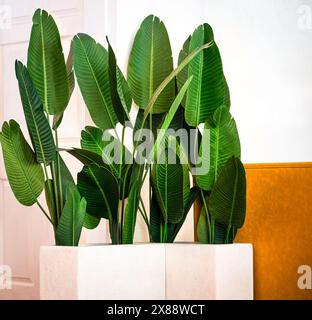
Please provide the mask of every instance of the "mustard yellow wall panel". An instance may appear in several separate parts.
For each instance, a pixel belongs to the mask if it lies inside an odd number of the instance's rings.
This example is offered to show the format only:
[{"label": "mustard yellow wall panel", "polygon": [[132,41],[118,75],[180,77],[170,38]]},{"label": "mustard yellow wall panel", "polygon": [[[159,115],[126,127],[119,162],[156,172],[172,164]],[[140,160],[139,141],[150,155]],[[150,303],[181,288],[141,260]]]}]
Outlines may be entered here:
[{"label": "mustard yellow wall panel", "polygon": [[265,164],[245,165],[247,177],[247,211],[246,222],[243,228],[239,233],[236,242],[249,242],[254,244],[254,251],[255,299],[312,299],[312,290],[302,290],[298,288],[297,282],[299,277],[298,270],[299,265],[307,265],[312,267],[312,163],[284,163],[282,164]]}]

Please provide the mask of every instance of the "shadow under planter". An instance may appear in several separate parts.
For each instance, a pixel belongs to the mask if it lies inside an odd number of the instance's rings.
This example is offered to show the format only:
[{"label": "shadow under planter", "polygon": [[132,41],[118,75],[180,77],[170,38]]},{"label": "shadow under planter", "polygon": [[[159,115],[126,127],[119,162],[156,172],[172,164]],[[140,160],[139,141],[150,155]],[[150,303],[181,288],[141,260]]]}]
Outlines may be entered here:
[{"label": "shadow under planter", "polygon": [[40,291],[41,299],[102,299],[106,300],[123,299],[141,300],[148,299],[253,299],[253,250],[251,244],[212,245],[193,243],[156,244],[113,245],[95,245],[75,247],[49,246],[41,246],[40,259]]}]

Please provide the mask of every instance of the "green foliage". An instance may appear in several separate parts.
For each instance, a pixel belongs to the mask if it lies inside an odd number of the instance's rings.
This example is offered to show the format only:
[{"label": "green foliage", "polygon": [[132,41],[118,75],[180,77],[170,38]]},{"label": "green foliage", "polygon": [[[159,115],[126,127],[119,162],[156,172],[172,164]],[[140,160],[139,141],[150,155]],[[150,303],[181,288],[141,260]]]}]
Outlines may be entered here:
[{"label": "green foliage", "polygon": [[164,164],[156,164],[153,166],[152,177],[153,188],[159,205],[163,216],[164,223],[179,223],[183,216],[183,168],[181,163],[172,164],[170,162],[170,157],[175,156],[171,149],[164,150],[166,159]]},{"label": "green foliage", "polygon": [[37,9],[33,17],[33,25],[32,27],[28,50],[28,57],[27,66],[35,87],[47,113],[53,115],[63,112],[67,105],[70,97],[70,86],[68,79],[67,71],[60,38],[59,32],[53,18],[45,10]]},{"label": "green foliage", "polygon": [[[208,116],[214,112],[219,106],[223,104],[225,92],[225,82],[222,67],[222,63],[219,51],[217,45],[213,41],[213,45],[199,53],[189,64],[188,69],[188,77],[193,76],[193,80],[189,88],[185,108],[185,117],[188,124],[195,127],[207,120]],[[192,35],[189,45],[189,52],[190,52],[206,43],[214,40],[212,28],[207,24],[203,24],[196,29]]]},{"label": "green foliage", "polygon": [[35,155],[25,139],[18,123],[11,119],[9,122],[4,122],[0,136],[5,167],[10,185],[15,196],[20,203],[26,206],[30,206],[34,204],[44,188],[44,176],[43,171],[40,165],[36,160]]},{"label": "green foliage", "polygon": [[244,223],[246,208],[246,182],[245,171],[243,165],[238,158],[234,157],[230,158],[221,171],[217,180],[212,190],[209,201],[209,211],[212,217],[217,221],[228,226],[234,226],[237,228],[241,228]]},{"label": "green foliage", "polygon": [[[75,82],[73,66],[73,42],[71,42],[70,51],[67,58],[66,65],[67,72],[67,76],[69,91],[69,97],[68,102],[69,102],[75,87]],[[53,119],[53,123],[52,128],[55,130],[59,127],[62,121],[64,113],[64,110],[54,115]]]},{"label": "green foliage", "polygon": [[114,128],[118,121],[117,115],[116,115],[111,97],[109,81],[108,53],[106,49],[89,36],[85,34],[80,33],[74,37],[73,42],[74,57],[73,61],[75,74],[78,82],[79,87],[92,119],[99,128],[106,129]]},{"label": "green foliage", "polygon": [[209,244],[214,242],[210,240],[209,235],[209,223],[208,221],[209,217],[206,213],[204,206],[201,209],[199,219],[197,226],[197,237],[199,242]]},{"label": "green foliage", "polygon": [[134,234],[137,214],[139,203],[139,196],[141,189],[141,182],[140,180],[136,180],[132,186],[129,194],[128,201],[127,205],[126,205],[123,231],[122,238],[122,243],[126,244],[130,244],[133,243]]},{"label": "green foliage", "polygon": [[[173,62],[170,41],[164,23],[154,16],[150,14],[142,23],[135,37],[130,54],[128,68],[128,79],[134,101],[140,108],[145,109],[154,92],[161,83],[173,70]],[[153,113],[162,113],[168,111],[171,104],[174,99],[175,90],[174,85],[174,81],[171,81],[158,98],[153,107]]]},{"label": "green foliage", "polygon": [[90,215],[87,213],[86,213],[83,224],[83,228],[84,227],[88,229],[95,229],[99,224],[101,220],[101,218]]},{"label": "green foliage", "polygon": [[66,201],[65,205],[63,209],[61,219],[56,231],[56,244],[64,246],[76,246],[78,245],[82,228],[86,212],[86,200],[80,196],[78,189],[75,185],[70,185],[67,190]]},{"label": "green foliage", "polygon": [[[78,245],[80,235],[85,214],[86,201],[80,197],[71,174],[60,154],[57,129],[61,123],[64,111],[68,104],[75,85],[74,75],[72,65],[72,47],[66,64],[58,30],[53,18],[45,10],[37,9],[33,17],[33,23],[29,45],[27,67],[17,60],[15,64],[15,71],[18,82],[22,105],[30,139],[34,150],[27,143],[18,124],[13,119],[3,124],[1,135],[1,142],[5,166],[11,188],[17,199],[23,205],[30,206],[36,203],[52,225],[54,230],[56,243],[60,245]],[[44,188],[48,211],[39,203],[38,198]],[[52,133],[53,128],[55,132],[55,139]],[[50,115],[54,116],[51,122]]]},{"label": "green foliage", "polygon": [[78,175],[78,188],[82,196],[86,198],[87,202],[87,210],[88,214],[98,217],[105,218],[113,221],[117,221],[118,202],[119,198],[118,189],[118,183],[117,181],[110,171],[103,167],[101,167],[95,164],[90,164],[86,166],[85,165],[82,171]]},{"label": "green foliage", "polygon": [[[114,106],[115,110],[115,112],[119,121],[122,125],[125,125],[125,121],[129,119],[128,106],[125,100],[123,102],[120,97],[118,87],[118,80],[117,71],[120,75],[120,81],[124,82],[122,76],[121,72],[118,68],[116,61],[116,58],[113,50],[107,38],[108,46],[108,64],[109,84],[111,97],[113,106]],[[128,89],[128,94],[130,93]]]},{"label": "green foliage", "polygon": [[[185,41],[181,50],[179,54],[178,61],[179,66],[181,62],[188,56],[189,52],[189,48],[191,37],[190,35]],[[188,78],[188,66],[186,66],[177,76],[177,84],[178,90],[181,90],[182,87]],[[184,98],[181,104],[182,104],[183,107],[185,107],[186,99],[186,97],[184,97]]]},{"label": "green foliage", "polygon": [[40,99],[34,87],[27,69],[20,61],[16,61],[15,66],[16,75],[19,85],[20,94],[26,121],[30,137],[36,154],[36,158],[38,162],[48,164],[56,159],[56,151],[51,129],[44,113],[44,109]]},{"label": "green foliage", "polygon": [[213,187],[221,170],[230,157],[234,156],[236,157],[240,157],[240,142],[235,121],[229,112],[227,107],[221,105],[214,113],[210,123],[206,122],[203,136],[203,140],[209,140],[209,150],[202,151],[202,144],[200,148],[199,156],[203,157],[202,161],[210,164],[208,174],[196,176],[196,181],[198,186],[205,190],[212,190]]},{"label": "green foliage", "polygon": [[[197,229],[199,241],[206,243],[232,243],[237,231],[244,223],[246,207],[246,181],[244,168],[240,160],[240,142],[235,122],[230,113],[230,92],[223,73],[221,57],[210,26],[206,23],[200,26],[187,38],[179,55],[178,65],[174,70],[172,52],[165,24],[152,14],[144,19],[134,39],[128,63],[128,83],[118,66],[114,51],[107,38],[107,49],[86,34],[79,33],[73,38],[66,64],[64,57],[59,32],[53,19],[45,10],[37,9],[33,17],[33,23],[28,51],[27,67],[17,60],[15,67],[25,118],[33,150],[26,141],[18,124],[13,120],[4,122],[0,136],[5,166],[10,185],[18,201],[27,206],[37,204],[52,224],[57,245],[78,246],[82,228],[95,229],[102,218],[107,219],[113,244],[133,244],[137,214],[141,214],[146,223],[151,242],[173,242],[182,226],[195,199],[200,195],[203,204]],[[57,132],[75,85],[75,75],[84,100],[95,126],[86,126],[81,133],[81,148],[59,149]],[[151,128],[155,139],[147,152],[143,163],[132,163],[132,159],[138,159],[139,142],[135,141],[133,149],[127,149],[128,131],[132,126],[130,119],[132,99],[139,108],[134,124],[133,137],[138,129]],[[77,186],[61,155],[64,150],[82,162],[84,168],[78,173]],[[205,175],[192,175],[197,185],[191,188],[189,175],[196,166],[191,159],[198,150],[204,164],[208,164],[209,170]],[[147,176],[150,180],[149,188],[150,212],[146,211],[140,192]],[[196,135],[187,137],[187,141],[168,133],[168,129],[185,129],[189,133],[196,128]],[[37,199],[44,188],[48,213]],[[205,122],[205,129],[202,136],[197,126]],[[121,124],[122,134],[118,134],[117,123]],[[204,147],[208,143],[209,153]]]}]

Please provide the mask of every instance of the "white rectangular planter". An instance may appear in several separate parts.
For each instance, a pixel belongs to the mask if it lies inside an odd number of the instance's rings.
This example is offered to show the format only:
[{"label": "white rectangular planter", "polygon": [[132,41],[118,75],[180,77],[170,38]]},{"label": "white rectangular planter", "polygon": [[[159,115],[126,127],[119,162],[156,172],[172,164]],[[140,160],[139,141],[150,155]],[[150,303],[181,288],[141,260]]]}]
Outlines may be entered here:
[{"label": "white rectangular planter", "polygon": [[253,253],[252,244],[211,245],[192,243],[175,243],[173,244],[146,244],[124,245],[99,245],[75,247],[47,246],[41,247],[40,258],[40,283],[41,299],[103,299],[107,300],[120,299],[130,299],[134,300],[147,299],[253,299]]}]

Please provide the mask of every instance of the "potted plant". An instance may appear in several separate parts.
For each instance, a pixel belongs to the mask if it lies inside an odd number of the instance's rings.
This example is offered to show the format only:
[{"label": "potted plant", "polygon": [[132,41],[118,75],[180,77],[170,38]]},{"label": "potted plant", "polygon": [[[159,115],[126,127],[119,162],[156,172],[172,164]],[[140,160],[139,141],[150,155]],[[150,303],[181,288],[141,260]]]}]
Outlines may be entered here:
[{"label": "potted plant", "polygon": [[[52,17],[46,11],[38,9],[34,15],[28,53],[27,67],[16,61],[16,72],[27,126],[33,150],[28,144],[15,120],[4,123],[0,137],[8,179],[18,201],[25,205],[38,204],[54,228],[56,246],[41,247],[41,299],[138,299],[235,298],[250,299],[253,295],[252,246],[247,244],[232,244],[237,230],[244,224],[246,200],[246,185],[244,168],[240,161],[240,144],[235,122],[229,112],[230,104],[229,90],[223,73],[221,58],[210,25],[200,25],[185,42],[179,56],[179,64],[174,70],[170,41],[164,24],[155,16],[148,16],[142,23],[135,37],[129,59],[127,81],[118,66],[113,50],[107,38],[107,50],[87,34],[77,34],[72,41],[70,53],[65,63],[58,29]],[[81,132],[81,148],[59,149],[57,131],[75,84],[75,76],[84,100],[95,126],[88,126]],[[198,227],[198,238],[201,243],[173,243],[195,199],[203,204]],[[107,219],[112,243],[119,245],[78,246],[82,227],[95,229],[102,218]],[[133,244],[137,214],[141,214],[146,223],[152,244]],[[83,165],[75,183],[61,156],[61,152],[67,152],[81,161]],[[145,179],[149,179],[149,214],[141,195],[141,190]],[[38,197],[45,188],[48,211],[38,201]],[[129,149],[124,140],[128,131],[132,131],[133,147]],[[129,116],[133,101],[138,108],[135,122]],[[117,123],[121,124],[121,133],[117,129]],[[191,189],[191,175],[194,185]]]}]

